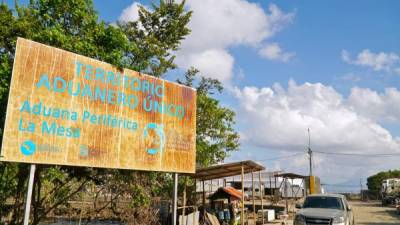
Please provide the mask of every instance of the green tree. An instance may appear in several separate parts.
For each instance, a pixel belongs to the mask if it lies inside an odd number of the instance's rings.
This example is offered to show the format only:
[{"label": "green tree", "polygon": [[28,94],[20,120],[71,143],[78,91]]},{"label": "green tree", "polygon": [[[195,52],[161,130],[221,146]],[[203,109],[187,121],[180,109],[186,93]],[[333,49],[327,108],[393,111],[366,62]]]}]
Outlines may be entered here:
[{"label": "green tree", "polygon": [[135,43],[130,50],[125,56],[125,67],[159,77],[167,72],[168,70],[177,68],[174,62],[175,56],[171,52],[177,51],[181,42],[185,36],[189,34],[191,30],[186,26],[189,22],[192,12],[185,12],[183,0],[181,4],[173,4],[173,7],[161,0],[159,6],[153,4],[151,12],[140,5],[139,20],[130,22],[119,22],[118,25],[124,32],[131,43]]},{"label": "green tree", "polygon": [[186,72],[184,81],[178,80],[179,83],[196,88],[197,92],[196,137],[196,153],[197,166],[202,167],[208,166],[220,162],[226,158],[230,151],[238,150],[239,146],[239,135],[234,129],[235,119],[235,113],[228,108],[221,106],[218,100],[212,97],[216,92],[221,94],[223,88],[220,82],[215,79],[201,77],[199,81],[195,83],[196,77],[200,71],[194,68],[191,68]]}]

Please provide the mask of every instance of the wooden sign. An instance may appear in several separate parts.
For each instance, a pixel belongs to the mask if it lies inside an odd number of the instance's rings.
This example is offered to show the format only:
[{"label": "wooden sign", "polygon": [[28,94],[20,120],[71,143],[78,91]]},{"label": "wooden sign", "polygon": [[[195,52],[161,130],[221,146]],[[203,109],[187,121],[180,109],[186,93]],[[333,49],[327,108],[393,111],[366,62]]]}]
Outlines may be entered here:
[{"label": "wooden sign", "polygon": [[196,91],[191,88],[126,69],[120,70],[106,63],[28,40],[19,38],[17,44],[9,97],[1,154],[3,161],[25,162],[29,163],[114,168],[189,173],[195,173],[196,115]]}]

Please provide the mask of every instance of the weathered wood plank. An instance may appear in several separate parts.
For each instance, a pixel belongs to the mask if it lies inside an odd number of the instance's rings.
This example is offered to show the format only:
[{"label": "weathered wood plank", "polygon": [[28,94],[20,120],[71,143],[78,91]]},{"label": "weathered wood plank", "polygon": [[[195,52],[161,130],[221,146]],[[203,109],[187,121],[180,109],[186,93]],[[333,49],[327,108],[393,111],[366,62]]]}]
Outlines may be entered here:
[{"label": "weathered wood plank", "polygon": [[126,69],[120,70],[106,63],[28,40],[18,38],[8,104],[2,149],[3,161],[8,161],[45,164],[97,167],[176,172],[183,173],[193,173],[195,169],[196,111],[196,91],[191,88]]}]

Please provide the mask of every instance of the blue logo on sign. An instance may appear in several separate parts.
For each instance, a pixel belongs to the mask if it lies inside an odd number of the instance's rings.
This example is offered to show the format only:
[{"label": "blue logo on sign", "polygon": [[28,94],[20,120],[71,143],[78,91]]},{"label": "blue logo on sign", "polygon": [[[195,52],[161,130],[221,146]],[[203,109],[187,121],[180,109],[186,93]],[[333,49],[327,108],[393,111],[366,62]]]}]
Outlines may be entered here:
[{"label": "blue logo on sign", "polygon": [[29,140],[28,140],[24,142],[23,142],[20,147],[21,152],[25,155],[28,156],[32,155],[35,151],[36,150],[36,146],[35,143]]},{"label": "blue logo on sign", "polygon": [[[148,130],[151,129],[155,130],[155,131],[159,138],[159,148],[151,148],[147,149],[147,153],[151,155],[154,155],[158,153],[158,152],[162,152],[163,148],[164,148],[165,138],[163,129],[163,125],[161,125],[154,123],[151,123],[147,124],[144,130],[144,138],[147,138],[149,134],[148,135]],[[154,139],[153,141],[155,141]]]},{"label": "blue logo on sign", "polygon": [[88,146],[84,145],[81,145],[80,148],[80,155],[83,157],[87,157],[89,155],[89,151]]}]

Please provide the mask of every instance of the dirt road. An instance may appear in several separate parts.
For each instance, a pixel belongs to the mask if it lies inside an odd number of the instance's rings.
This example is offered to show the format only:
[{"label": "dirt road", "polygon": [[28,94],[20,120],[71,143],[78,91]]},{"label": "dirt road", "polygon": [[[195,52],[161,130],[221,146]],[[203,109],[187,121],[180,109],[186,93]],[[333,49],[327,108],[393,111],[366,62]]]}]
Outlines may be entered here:
[{"label": "dirt road", "polygon": [[400,215],[396,211],[394,207],[384,207],[378,202],[366,202],[352,201],[350,203],[353,209],[355,217],[356,223],[358,225],[400,225]]}]

